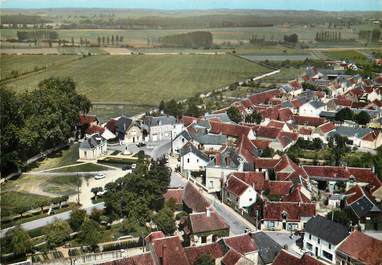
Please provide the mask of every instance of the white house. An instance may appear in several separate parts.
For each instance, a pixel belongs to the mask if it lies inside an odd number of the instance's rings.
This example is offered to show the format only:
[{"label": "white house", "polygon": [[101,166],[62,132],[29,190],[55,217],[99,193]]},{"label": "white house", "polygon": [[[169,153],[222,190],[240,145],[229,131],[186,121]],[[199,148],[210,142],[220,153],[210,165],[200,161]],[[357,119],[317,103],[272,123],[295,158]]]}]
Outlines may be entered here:
[{"label": "white house", "polygon": [[321,117],[319,116],[322,111],[327,111],[327,107],[326,104],[320,101],[316,100],[312,100],[300,106],[299,111],[299,115],[302,116]]},{"label": "white house", "polygon": [[201,172],[205,171],[205,169],[209,161],[209,156],[204,153],[196,148],[192,143],[187,143],[180,151],[180,155],[181,159],[180,164],[180,169],[183,176],[190,177],[192,172]]},{"label": "white house", "polygon": [[348,230],[346,227],[338,223],[331,221],[324,217],[318,215],[311,218],[305,225],[304,231],[303,246],[303,250],[309,252],[313,255],[322,259],[330,263],[335,264],[336,262],[336,255],[335,255],[337,248],[344,239],[349,235]]},{"label": "white house", "polygon": [[149,141],[157,141],[170,140],[174,138],[184,129],[184,125],[181,123],[177,123],[176,118],[172,116],[166,115],[156,117],[150,116],[146,116],[143,121],[142,128],[146,131],[147,135],[146,140]]},{"label": "white house", "polygon": [[85,160],[94,160],[106,154],[107,150],[107,140],[97,133],[90,136],[84,139],[84,141],[80,144],[79,151],[79,158]]},{"label": "white house", "polygon": [[209,162],[206,168],[206,186],[209,193],[220,192],[222,189],[222,182],[224,183],[226,179],[225,179],[230,173],[235,172],[243,171],[244,162],[234,150],[227,147],[225,150],[216,153],[214,158]]},{"label": "white house", "polygon": [[190,135],[187,130],[184,130],[176,136],[173,140],[172,145],[173,151],[178,154],[183,147],[185,145],[192,139]]},{"label": "white house", "polygon": [[234,207],[238,209],[245,209],[255,203],[257,197],[257,193],[253,187],[239,178],[232,174],[228,176],[227,180],[224,185],[223,193],[223,197],[224,201],[230,204]]}]

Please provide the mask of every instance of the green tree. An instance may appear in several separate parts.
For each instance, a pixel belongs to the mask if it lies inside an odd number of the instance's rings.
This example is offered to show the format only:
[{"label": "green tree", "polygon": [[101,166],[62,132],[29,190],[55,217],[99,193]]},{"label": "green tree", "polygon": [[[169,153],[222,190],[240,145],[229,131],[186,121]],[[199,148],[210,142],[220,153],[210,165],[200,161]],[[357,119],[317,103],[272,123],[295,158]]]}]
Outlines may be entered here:
[{"label": "green tree", "polygon": [[371,118],[370,119],[370,115],[365,111],[363,111],[359,112],[360,113],[354,115],[354,121],[361,125],[365,125],[369,123]]},{"label": "green tree", "polygon": [[255,111],[249,115],[248,114],[245,118],[245,122],[249,123],[253,123],[260,124],[262,120],[262,118],[261,114]]},{"label": "green tree", "polygon": [[348,227],[351,225],[354,225],[358,223],[358,219],[350,208],[346,208],[339,210],[335,210],[328,213],[326,217],[328,217],[326,218],[332,220],[335,222],[340,223]]},{"label": "green tree", "polygon": [[5,235],[5,243],[6,253],[12,252],[16,254],[17,255],[24,255],[29,252],[31,251],[32,246],[31,239],[28,233],[23,229],[19,226],[16,226],[16,227],[7,231]]},{"label": "green tree", "polygon": [[101,187],[93,187],[91,190],[91,191],[94,195],[95,199],[97,199],[98,195],[97,196],[98,193],[103,191],[103,188]]},{"label": "green tree", "polygon": [[70,239],[70,235],[72,232],[72,230],[69,224],[65,221],[60,220],[56,220],[55,222],[48,225],[43,229],[43,232],[46,236],[46,240],[49,247],[59,246],[69,239]]},{"label": "green tree", "polygon": [[341,163],[343,157],[349,150],[349,149],[346,144],[348,140],[348,138],[347,137],[343,137],[337,134],[333,135],[335,136],[329,137],[328,141],[328,145],[330,149],[331,147],[331,155],[334,161],[336,166],[339,166]]},{"label": "green tree", "polygon": [[194,263],[193,265],[214,265],[215,263],[214,259],[213,258],[210,254],[206,253],[202,253]]},{"label": "green tree", "polygon": [[74,232],[79,230],[87,215],[86,211],[82,209],[75,209],[73,210],[72,210],[69,221],[70,226]]},{"label": "green tree", "polygon": [[157,224],[158,228],[166,234],[168,235],[172,235],[175,232],[176,228],[174,217],[174,213],[169,207],[165,207],[162,209],[154,216],[153,221]]},{"label": "green tree", "polygon": [[78,236],[78,241],[83,244],[87,245],[93,248],[94,250],[97,246],[97,243],[101,240],[102,236],[102,232],[101,228],[98,224],[98,223],[93,220],[85,220],[85,222],[81,225],[80,230],[80,232]]},{"label": "green tree", "polygon": [[348,108],[344,108],[342,109],[336,113],[335,119],[338,121],[342,121],[343,122],[345,120],[353,120],[353,111]]},{"label": "green tree", "polygon": [[242,120],[242,116],[238,108],[232,106],[227,110],[227,114],[232,121],[236,123],[240,123]]}]

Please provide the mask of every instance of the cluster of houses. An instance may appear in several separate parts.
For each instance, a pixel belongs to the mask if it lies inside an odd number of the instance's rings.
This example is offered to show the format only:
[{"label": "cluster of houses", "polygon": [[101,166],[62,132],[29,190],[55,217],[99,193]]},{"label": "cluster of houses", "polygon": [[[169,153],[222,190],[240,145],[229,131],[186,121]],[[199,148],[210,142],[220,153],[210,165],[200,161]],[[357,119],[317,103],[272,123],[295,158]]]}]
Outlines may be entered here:
[{"label": "cluster of houses", "polygon": [[[178,234],[166,237],[161,231],[151,233],[146,239],[146,254],[131,257],[108,264],[194,264],[201,254],[209,254],[216,264],[346,264],[363,264],[373,265],[382,264],[382,242],[365,234],[371,230],[382,231],[382,183],[372,168],[299,164],[293,161],[285,152],[301,138],[311,140],[319,138],[325,145],[333,135],[347,136],[348,145],[371,152],[382,145],[382,75],[373,80],[347,75],[338,63],[334,62],[335,67],[331,70],[319,70],[314,67],[308,67],[304,75],[276,89],[264,91],[233,103],[244,118],[256,112],[261,116],[261,123],[236,123],[231,120],[225,109],[198,117],[183,116],[180,120],[168,115],[146,116],[140,123],[124,116],[113,119],[102,125],[87,116],[80,119],[86,120],[86,136],[80,147],[80,158],[93,159],[104,154],[109,140],[124,144],[129,143],[171,141],[171,153],[178,158],[178,171],[190,181],[185,188],[171,188],[165,195],[165,199],[172,199],[189,214],[180,220]],[[214,195],[237,212],[253,220],[259,231],[303,231],[304,235],[300,249],[303,255],[296,255],[279,245],[263,232],[253,232],[230,237],[230,227],[214,210],[198,189]],[[355,113],[366,112],[371,118],[369,123],[362,126],[351,121],[337,121],[336,114],[344,108],[348,108]],[[357,221],[346,227],[321,216],[333,210],[349,210]],[[273,157],[264,157],[264,153],[271,149],[278,152]],[[328,195],[325,208],[320,200],[323,193]],[[307,83],[318,90],[304,89]]]},{"label": "cluster of houses", "polygon": [[181,218],[179,227],[180,231],[174,235],[168,237],[161,231],[151,232],[145,239],[145,246],[144,253],[126,258],[105,263],[103,265],[128,265],[132,264],[173,265],[211,264],[209,263],[202,263],[201,258],[207,254],[214,264],[233,265],[245,264],[252,265],[265,265],[269,264],[278,265],[323,265],[328,264],[377,265],[382,263],[382,241],[376,239],[358,231],[349,232],[346,227],[318,215],[312,217],[305,225],[305,231],[301,245],[299,249],[290,249],[278,243],[263,231],[249,232],[237,235],[229,235],[229,227],[221,217],[211,208],[211,204],[206,200],[194,184],[188,183],[185,188],[177,188],[169,189],[165,195],[166,200],[174,200],[179,208],[187,211],[188,215]]}]

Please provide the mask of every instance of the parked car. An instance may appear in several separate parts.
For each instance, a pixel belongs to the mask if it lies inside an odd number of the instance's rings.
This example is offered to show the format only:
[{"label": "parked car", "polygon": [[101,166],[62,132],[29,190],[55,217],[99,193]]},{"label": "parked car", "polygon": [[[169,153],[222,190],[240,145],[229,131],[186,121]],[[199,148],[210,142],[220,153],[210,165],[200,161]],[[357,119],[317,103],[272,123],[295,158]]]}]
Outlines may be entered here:
[{"label": "parked car", "polygon": [[97,180],[105,178],[105,174],[101,173],[97,173],[94,178]]},{"label": "parked car", "polygon": [[133,169],[137,168],[136,167],[136,164],[132,164],[131,167]]},{"label": "parked car", "polygon": [[132,169],[131,165],[126,165],[122,167],[122,170],[125,171]]},{"label": "parked car", "polygon": [[142,142],[139,143],[135,146],[139,147],[143,147],[147,145],[146,144]]}]

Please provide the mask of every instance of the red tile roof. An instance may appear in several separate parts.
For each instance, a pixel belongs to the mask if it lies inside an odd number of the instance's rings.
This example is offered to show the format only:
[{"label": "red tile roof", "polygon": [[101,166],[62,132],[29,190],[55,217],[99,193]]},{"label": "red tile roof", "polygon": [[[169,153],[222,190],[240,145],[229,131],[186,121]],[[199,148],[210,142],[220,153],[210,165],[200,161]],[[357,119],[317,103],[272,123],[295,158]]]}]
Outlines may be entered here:
[{"label": "red tile roof", "polygon": [[274,127],[280,129],[282,129],[284,127],[285,123],[281,121],[276,120],[272,120],[265,126],[270,127]]},{"label": "red tile roof", "polygon": [[191,231],[194,233],[200,233],[213,231],[222,230],[229,230],[229,226],[225,222],[215,211],[211,210],[210,211],[210,217],[209,215],[208,217],[206,212],[198,213],[194,213],[189,215],[190,225]]},{"label": "red tile roof", "polygon": [[328,123],[325,123],[317,127],[317,129],[319,129],[323,134],[324,132],[324,134],[329,132],[335,129],[336,128],[335,124],[331,122],[326,122]]},{"label": "red tile roof", "polygon": [[311,202],[301,191],[302,186],[300,185],[299,185],[292,189],[291,193],[286,196],[282,199],[282,201],[289,202],[298,202],[307,203]]},{"label": "red tile roof", "polygon": [[155,232],[151,232],[148,236],[145,237],[145,241],[148,242],[150,242],[154,240],[154,239],[165,238],[165,236],[163,232],[161,231],[153,231]]},{"label": "red tile roof", "polygon": [[236,175],[231,174],[228,178],[225,185],[225,189],[229,192],[232,193],[237,196],[241,196],[249,187],[250,185],[235,176]]},{"label": "red tile roof", "polygon": [[237,264],[237,263],[243,256],[239,253],[236,251],[232,249],[230,249],[225,255],[222,260],[222,264],[225,265],[233,265]]},{"label": "red tile roof", "polygon": [[117,132],[116,131],[117,121],[118,120],[112,119],[108,121],[105,127],[110,131],[113,133]]},{"label": "red tile roof", "polygon": [[166,202],[167,201],[171,199],[174,199],[177,205],[182,203],[183,193],[184,195],[184,189],[182,188],[178,188],[180,189],[168,189],[166,193],[163,196]]},{"label": "red tile roof", "polygon": [[215,121],[210,120],[211,128],[210,132],[212,133],[219,134],[223,134],[229,136],[236,137],[247,136],[250,132],[252,130],[250,127],[242,125],[232,124]]},{"label": "red tile roof", "polygon": [[268,181],[267,185],[266,185],[269,190],[269,194],[271,195],[284,196],[288,195],[293,185],[293,182],[291,181]]},{"label": "red tile roof", "polygon": [[338,248],[337,251],[343,252],[348,256],[366,265],[378,265],[382,264],[382,241],[376,239],[357,231],[353,231]]},{"label": "red tile roof", "polygon": [[186,247],[185,250],[186,255],[190,264],[195,264],[195,263],[202,254],[207,254],[211,255],[215,260],[224,256],[224,253],[222,248],[219,243],[215,242],[214,243],[198,246]]},{"label": "red tile roof", "polygon": [[256,158],[254,162],[255,166],[255,168],[260,169],[258,168],[265,169],[273,169],[275,166],[279,161],[279,159],[265,158]]},{"label": "red tile roof", "polygon": [[271,98],[279,96],[281,94],[280,90],[276,89],[272,89],[272,90],[265,91],[263,92],[257,93],[251,96],[250,99],[251,100],[253,104],[267,103]]},{"label": "red tile roof", "polygon": [[163,265],[190,265],[188,261],[179,237],[177,236],[172,236],[170,237],[162,238],[158,239],[154,239],[151,243],[154,253],[158,260],[163,259]]},{"label": "red tile roof", "polygon": [[241,102],[244,107],[249,108],[253,106],[252,102],[248,99],[245,99],[241,101]]},{"label": "red tile roof", "polygon": [[155,263],[152,257],[151,253],[143,253],[145,254],[136,255],[125,258],[118,260],[114,260],[109,262],[101,263],[103,265],[147,265],[154,265]]},{"label": "red tile roof", "polygon": [[304,116],[294,115],[293,118],[294,122],[299,125],[305,125],[310,126],[317,127],[325,123],[327,121],[323,118],[313,117],[308,116]]},{"label": "red tile roof", "polygon": [[241,254],[245,255],[252,252],[256,251],[257,249],[256,243],[252,237],[248,234],[244,234],[244,235],[233,236],[226,238],[223,239],[226,244],[232,249],[233,249]]},{"label": "red tile roof", "polygon": [[183,202],[191,209],[195,212],[203,212],[207,209],[206,208],[210,206],[210,204],[197,189],[194,185],[189,182],[188,182],[184,190],[183,198]]},{"label": "red tile roof", "polygon": [[279,116],[278,119],[282,121],[287,121],[292,120],[293,116],[293,115],[292,111],[288,108],[283,108],[278,111]]},{"label": "red tile roof", "polygon": [[374,191],[382,185],[382,182],[378,178],[372,171],[370,168],[343,167],[335,166],[303,166],[303,168],[308,175],[312,178],[331,179],[342,179],[346,180],[353,176],[357,182],[368,183],[372,185],[372,191]]},{"label": "red tile roof", "polygon": [[287,215],[286,221],[300,221],[302,217],[313,217],[316,213],[315,203],[307,203],[285,202],[270,202],[266,201],[264,207],[264,220],[279,220],[279,221],[283,220],[282,213],[286,213]]},{"label": "red tile roof", "polygon": [[277,137],[278,138],[276,138],[279,142],[284,148],[291,144],[297,140],[299,135],[298,134],[298,133],[291,132],[287,132],[281,131]]},{"label": "red tile roof", "polygon": [[313,131],[312,129],[302,127],[302,128],[299,129],[299,134],[304,135],[311,135]]},{"label": "red tile roof", "polygon": [[89,124],[91,123],[96,122],[98,121],[96,116],[94,115],[90,115],[80,114],[79,123],[81,125]]},{"label": "red tile roof", "polygon": [[86,134],[91,134],[89,135],[96,133],[102,134],[105,130],[105,128],[101,126],[97,125],[92,125],[94,126],[90,126],[86,131]]},{"label": "red tile roof", "polygon": [[309,256],[309,254],[305,254],[300,258],[293,255],[285,250],[281,250],[275,259],[272,264],[275,265],[325,265],[325,263],[323,263],[313,257]]},{"label": "red tile roof", "polygon": [[276,139],[279,134],[281,131],[281,129],[273,127],[263,126],[257,126],[254,128],[256,135],[256,137],[258,137],[270,139]]},{"label": "red tile roof", "polygon": [[268,148],[271,142],[272,141],[266,140],[254,140],[252,141],[251,141],[256,148],[260,149],[264,149]]},{"label": "red tile roof", "polygon": [[365,190],[361,187],[358,185],[356,185],[354,186],[345,192],[346,200],[346,204],[349,205],[350,205],[363,197],[368,197],[370,201],[372,197],[372,196],[369,192]]},{"label": "red tile roof", "polygon": [[380,132],[379,131],[375,131],[375,130],[365,135],[362,139],[363,140],[372,142],[376,140],[378,137]]},{"label": "red tile roof", "polygon": [[264,173],[260,172],[236,172],[231,174],[240,179],[246,183],[251,186],[255,185],[255,190],[260,191],[264,189],[265,185],[265,178]]},{"label": "red tile roof", "polygon": [[196,122],[197,120],[197,118],[190,116],[183,116],[181,120],[181,121],[184,125],[185,126],[187,127],[189,125]]}]

